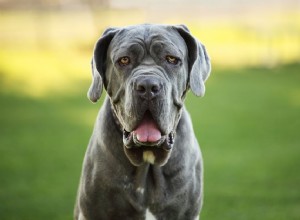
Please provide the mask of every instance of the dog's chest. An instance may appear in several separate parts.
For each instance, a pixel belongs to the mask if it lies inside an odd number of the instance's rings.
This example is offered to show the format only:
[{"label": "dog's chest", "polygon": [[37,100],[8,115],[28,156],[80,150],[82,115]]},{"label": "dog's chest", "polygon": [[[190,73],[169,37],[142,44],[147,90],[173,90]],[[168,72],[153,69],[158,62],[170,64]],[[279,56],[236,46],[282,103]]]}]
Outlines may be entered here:
[{"label": "dog's chest", "polygon": [[151,212],[150,207],[158,207],[158,203],[162,202],[159,200],[154,201],[153,195],[149,194],[149,189],[143,187],[145,187],[146,186],[141,186],[135,187],[133,183],[128,183],[123,185],[124,191],[126,191],[126,197],[128,198],[128,202],[139,212],[143,213],[145,214],[142,214],[145,220],[157,220],[155,213]]},{"label": "dog's chest", "polygon": [[156,219],[155,216],[155,212],[160,212],[167,206],[172,205],[168,203],[173,199],[169,199],[170,195],[176,196],[176,192],[170,193],[166,188],[166,184],[168,184],[168,180],[162,180],[163,177],[156,174],[155,178],[149,173],[145,174],[138,173],[133,176],[124,176],[122,181],[121,188],[124,194],[123,198],[127,198],[127,202],[130,203],[132,207],[139,212],[145,213],[145,219],[152,220]]}]

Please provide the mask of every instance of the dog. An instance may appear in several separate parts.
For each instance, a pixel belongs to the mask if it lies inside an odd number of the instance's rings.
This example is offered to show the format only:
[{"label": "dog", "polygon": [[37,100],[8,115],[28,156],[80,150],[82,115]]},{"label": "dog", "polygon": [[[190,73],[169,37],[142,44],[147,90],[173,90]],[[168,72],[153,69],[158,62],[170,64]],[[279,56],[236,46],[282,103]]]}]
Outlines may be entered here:
[{"label": "dog", "polygon": [[168,25],[143,24],[121,28],[108,28],[95,45],[92,61],[92,83],[88,92],[88,98],[93,102],[97,102],[101,95],[104,86],[107,95],[99,112],[91,138],[85,155],[79,188],[74,213],[75,219],[84,220],[141,220],[145,219],[172,220],[183,220],[198,219],[202,204],[203,196],[203,166],[201,152],[194,133],[190,117],[184,105],[184,100],[189,89],[197,96],[203,96],[205,92],[205,87],[204,83],[210,74],[211,68],[210,60],[204,46],[192,36],[187,27],[183,25],[174,26]]}]

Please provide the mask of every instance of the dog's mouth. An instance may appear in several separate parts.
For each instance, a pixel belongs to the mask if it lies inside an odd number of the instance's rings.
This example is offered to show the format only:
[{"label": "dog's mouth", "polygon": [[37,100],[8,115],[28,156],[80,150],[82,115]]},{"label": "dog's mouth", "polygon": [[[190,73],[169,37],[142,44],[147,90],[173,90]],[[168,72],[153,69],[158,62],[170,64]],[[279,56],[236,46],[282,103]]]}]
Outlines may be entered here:
[{"label": "dog's mouth", "polygon": [[161,148],[168,151],[168,150],[172,149],[174,141],[174,132],[168,133],[170,134],[163,135],[157,124],[149,111],[146,111],[146,112],[143,118],[139,124],[136,128],[136,129],[130,132],[125,130],[124,128],[123,133],[123,140],[124,146],[128,149],[145,146],[148,147],[154,147]]},{"label": "dog's mouth", "polygon": [[153,164],[163,165],[167,162],[174,143],[174,138],[175,134],[172,132],[165,134],[162,132],[149,111],[146,111],[143,118],[138,125],[133,131],[129,131],[123,130],[123,141],[125,153],[133,164],[138,166],[145,162]]}]

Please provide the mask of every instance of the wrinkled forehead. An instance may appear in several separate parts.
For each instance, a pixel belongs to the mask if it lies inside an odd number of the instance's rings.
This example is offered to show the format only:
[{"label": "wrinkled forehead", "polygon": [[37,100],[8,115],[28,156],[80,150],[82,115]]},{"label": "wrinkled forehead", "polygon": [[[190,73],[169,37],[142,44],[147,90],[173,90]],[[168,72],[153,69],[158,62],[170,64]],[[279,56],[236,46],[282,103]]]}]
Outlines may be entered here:
[{"label": "wrinkled forehead", "polygon": [[156,44],[164,45],[170,49],[176,50],[176,51],[184,56],[187,54],[187,47],[185,42],[176,29],[171,26],[155,25],[140,25],[138,26],[130,26],[122,29],[116,34],[111,43],[110,48],[112,52],[121,50],[125,50],[136,44],[140,45],[143,47],[148,49]]}]

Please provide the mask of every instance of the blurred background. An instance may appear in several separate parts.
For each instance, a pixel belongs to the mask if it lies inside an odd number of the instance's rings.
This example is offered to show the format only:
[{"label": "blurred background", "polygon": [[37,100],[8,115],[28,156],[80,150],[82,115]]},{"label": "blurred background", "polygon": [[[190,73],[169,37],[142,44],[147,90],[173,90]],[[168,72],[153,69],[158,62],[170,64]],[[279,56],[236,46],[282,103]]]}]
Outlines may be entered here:
[{"label": "blurred background", "polygon": [[186,103],[194,122],[194,128],[203,152],[205,168],[205,197],[201,219],[220,219],[267,220],[300,219],[300,134],[300,0],[249,0],[148,0],[142,1],[98,0],[0,0],[0,205],[0,219],[10,220],[39,219],[71,219],[84,154],[100,104],[92,105],[85,96],[91,80],[90,61],[94,44],[107,27],[146,23],[185,24],[206,47],[211,58],[213,70],[206,84],[206,97],[199,99],[189,93]]}]

